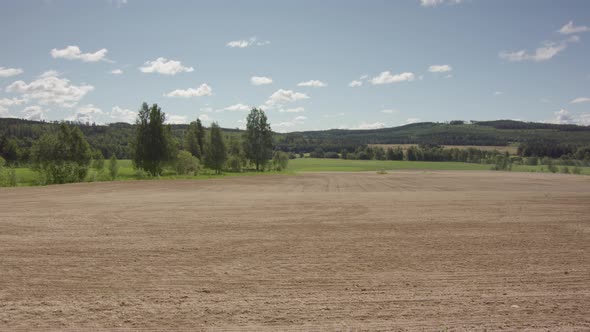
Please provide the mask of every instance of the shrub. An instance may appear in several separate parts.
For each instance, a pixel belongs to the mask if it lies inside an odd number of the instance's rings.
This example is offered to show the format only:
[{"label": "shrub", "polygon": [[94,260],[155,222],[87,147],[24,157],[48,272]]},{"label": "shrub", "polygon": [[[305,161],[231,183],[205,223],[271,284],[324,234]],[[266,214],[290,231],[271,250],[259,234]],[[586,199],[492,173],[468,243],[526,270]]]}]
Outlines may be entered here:
[{"label": "shrub", "polygon": [[176,162],[175,166],[177,174],[184,175],[194,175],[198,174],[199,168],[199,160],[189,152],[182,150],[177,155]]},{"label": "shrub", "polygon": [[113,154],[110,159],[109,162],[109,174],[112,180],[114,180],[117,178],[119,169],[118,162],[116,156]]},{"label": "shrub", "polygon": [[272,162],[273,166],[274,169],[278,171],[282,171],[286,169],[288,165],[289,160],[288,155],[284,152],[280,151],[276,151],[273,156]]},{"label": "shrub", "polygon": [[327,152],[324,154],[324,158],[333,159],[338,159],[340,157],[338,153],[336,152]]},{"label": "shrub", "polygon": [[104,157],[101,151],[100,150],[96,150],[93,154],[92,168],[96,169],[98,172],[102,172],[104,169],[105,163],[104,161]]},{"label": "shrub", "polygon": [[577,166],[576,166],[572,168],[571,173],[574,174],[581,174],[581,168]]},{"label": "shrub", "polygon": [[526,165],[534,166],[538,165],[539,161],[540,160],[536,157],[528,157],[523,159]]},{"label": "shrub", "polygon": [[548,160],[545,161],[548,169],[550,172],[555,173],[559,170],[558,169],[553,163],[551,159],[547,158]]},{"label": "shrub", "polygon": [[569,167],[567,166],[565,166],[561,168],[561,173],[568,174],[570,173]]},{"label": "shrub", "polygon": [[241,172],[242,170],[242,162],[238,155],[230,155],[227,162],[228,166],[228,169],[233,172]]}]

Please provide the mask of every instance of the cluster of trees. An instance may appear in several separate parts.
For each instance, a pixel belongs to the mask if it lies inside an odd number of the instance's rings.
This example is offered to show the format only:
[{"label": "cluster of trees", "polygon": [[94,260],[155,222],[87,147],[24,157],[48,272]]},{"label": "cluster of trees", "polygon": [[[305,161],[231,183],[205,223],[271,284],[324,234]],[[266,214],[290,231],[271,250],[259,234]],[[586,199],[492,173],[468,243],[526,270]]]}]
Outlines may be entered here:
[{"label": "cluster of trees", "polygon": [[584,145],[560,143],[553,140],[535,139],[537,140],[532,140],[521,143],[518,148],[518,155],[525,157],[547,157],[552,158],[573,159],[590,161],[590,145]]},{"label": "cluster of trees", "polygon": [[[549,156],[556,159],[565,154],[574,154],[576,150],[590,144],[590,126],[584,126],[532,123],[508,120],[488,121],[473,121],[469,124],[460,120],[454,120],[447,123],[418,123],[392,128],[386,128],[371,130],[334,130],[299,132],[273,135],[273,149],[291,153],[310,153],[320,146],[324,151],[340,153],[344,148],[351,153],[359,146],[370,144],[424,144],[447,145],[506,145],[516,142],[533,143],[538,140],[550,141],[552,145],[563,145],[554,149],[537,150],[533,153],[540,157]],[[44,134],[56,131],[60,124],[55,122],[40,122],[18,119],[0,119],[0,154],[9,165],[30,163],[32,145]],[[100,150],[104,156],[116,155],[120,159],[131,159],[135,153],[133,143],[136,138],[137,124],[117,123],[102,125],[75,123],[67,123],[80,129],[93,150]],[[203,146],[199,145],[200,153],[194,150],[194,143],[190,149],[184,147],[192,143],[186,141],[186,132],[197,124],[172,124],[169,135],[178,142],[178,146],[201,158],[204,151]],[[228,142],[231,136],[243,140],[243,130],[224,128],[223,135]]]},{"label": "cluster of trees", "polygon": [[484,150],[473,148],[462,149],[456,148],[446,148],[436,145],[423,144],[409,147],[404,151],[400,146],[385,148],[377,146],[358,146],[354,151],[343,150],[339,153],[333,152],[324,152],[322,148],[316,148],[309,156],[313,158],[335,158],[364,160],[396,160],[419,161],[448,161],[478,163],[490,163],[494,162],[496,157],[503,154],[497,151]]},{"label": "cluster of trees", "polygon": [[272,131],[265,113],[259,109],[253,108],[247,118],[246,130],[241,139],[235,135],[225,138],[221,129],[217,123],[213,122],[208,130],[204,128],[199,120],[190,123],[180,145],[171,135],[171,126],[165,124],[165,115],[156,104],[149,107],[145,102],[139,113],[137,121],[136,139],[132,144],[134,152],[133,157],[133,163],[136,168],[144,171],[153,176],[161,175],[165,165],[174,164],[179,174],[197,174],[201,164],[213,170],[218,174],[225,170],[238,172],[252,164],[256,171],[264,171],[269,165],[281,170],[287,166],[279,154],[276,155],[276,163],[273,158]]},{"label": "cluster of trees", "polygon": [[[173,135],[172,127],[166,124],[166,115],[156,103],[150,106],[144,102],[137,116],[134,134],[128,143],[131,149],[132,162],[138,173],[154,176],[162,175],[164,168],[171,168],[178,174],[197,174],[203,165],[219,174],[225,169],[238,172],[251,165],[257,172],[269,169],[284,170],[287,166],[289,158],[288,154],[278,151],[273,154],[272,131],[265,113],[259,109],[252,109],[247,119],[247,127],[242,137],[235,135],[225,135],[217,123],[213,123],[207,130],[198,119],[187,126],[180,140]],[[41,175],[40,183],[66,183],[84,181],[90,175],[104,179],[116,179],[119,171],[117,153],[112,152],[107,166],[103,151],[91,147],[80,127],[66,122],[62,122],[41,134],[26,150],[28,164]],[[12,138],[2,142],[2,155],[8,158],[0,157],[0,186],[16,185],[15,166],[22,162],[23,150],[16,139]]]}]

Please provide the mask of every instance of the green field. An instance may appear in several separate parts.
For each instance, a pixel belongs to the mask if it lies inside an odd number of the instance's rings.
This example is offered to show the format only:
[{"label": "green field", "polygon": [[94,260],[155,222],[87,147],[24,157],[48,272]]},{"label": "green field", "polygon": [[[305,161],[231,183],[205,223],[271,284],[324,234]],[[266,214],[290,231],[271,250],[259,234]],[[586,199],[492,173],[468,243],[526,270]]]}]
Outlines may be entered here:
[{"label": "green field", "polygon": [[[298,159],[290,160],[288,169],[295,172],[345,171],[368,171],[391,170],[413,169],[428,170],[490,170],[493,165],[471,163],[451,162],[402,161],[355,160],[329,159],[302,158]],[[512,171],[521,172],[549,172],[547,166],[541,165],[533,166],[517,165],[513,165]],[[590,175],[590,167],[580,167],[582,174]],[[557,166],[560,170],[563,166]],[[569,166],[570,172],[573,167]]]},{"label": "green field", "polygon": [[[298,158],[289,161],[288,169],[284,172],[267,172],[261,173],[251,172],[233,173],[228,171],[218,176],[209,170],[204,170],[198,176],[178,175],[172,170],[168,169],[158,179],[204,179],[234,176],[247,176],[271,174],[291,174],[299,172],[305,172],[340,171],[345,172],[368,171],[409,170],[413,169],[422,170],[490,170],[492,165],[470,163],[452,162],[399,161],[355,160]],[[29,168],[16,168],[18,186],[30,186],[39,184],[38,173]],[[131,160],[119,160],[119,174],[117,180],[128,180],[151,179],[139,176],[132,166]],[[540,165],[534,166],[514,165],[511,171],[520,172],[548,172],[547,166]],[[101,174],[97,173],[95,169],[90,169],[86,181],[109,181],[107,169]],[[590,175],[590,167],[580,167],[582,175]],[[564,166],[557,166],[560,171]],[[573,167],[569,166],[570,172]],[[108,165],[108,160],[104,163]]]}]

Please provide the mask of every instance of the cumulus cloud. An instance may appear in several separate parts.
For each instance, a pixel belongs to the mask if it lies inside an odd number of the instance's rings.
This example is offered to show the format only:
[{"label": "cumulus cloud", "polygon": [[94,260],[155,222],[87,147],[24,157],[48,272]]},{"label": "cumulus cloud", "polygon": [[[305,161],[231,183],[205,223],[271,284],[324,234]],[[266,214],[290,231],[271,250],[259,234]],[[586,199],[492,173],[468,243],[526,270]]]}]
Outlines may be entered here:
[{"label": "cumulus cloud", "polygon": [[450,72],[452,71],[452,67],[450,65],[446,65],[446,64],[444,65],[433,65],[429,66],[428,71],[434,73],[441,73]]},{"label": "cumulus cloud", "polygon": [[226,42],[226,46],[232,48],[245,48],[253,46],[262,46],[270,44],[270,41],[266,40],[267,41],[260,41],[255,37],[251,37],[248,39],[246,39],[231,41],[227,43]]},{"label": "cumulus cloud", "polygon": [[393,109],[385,109],[380,111],[382,112],[380,113],[391,114],[398,114],[399,112],[399,110]]},{"label": "cumulus cloud", "polygon": [[363,122],[358,125],[350,129],[362,130],[366,130],[377,129],[385,128],[386,125],[385,124],[381,122],[379,122],[369,123]]},{"label": "cumulus cloud", "polygon": [[354,80],[352,81],[348,84],[350,88],[351,87],[357,87],[362,86],[363,82],[358,80]]},{"label": "cumulus cloud", "polygon": [[110,73],[114,75],[119,75],[123,74],[123,71],[120,69],[115,69],[110,72]]},{"label": "cumulus cloud", "polygon": [[554,118],[548,122],[559,124],[573,124],[586,126],[590,125],[590,113],[581,113],[576,115],[572,114],[564,109],[554,112]]},{"label": "cumulus cloud", "polygon": [[295,108],[283,109],[279,109],[278,112],[283,113],[297,113],[304,112],[304,108],[302,107],[297,107]]},{"label": "cumulus cloud", "polygon": [[63,49],[52,49],[50,53],[53,58],[61,58],[69,60],[80,60],[84,62],[90,62],[107,61],[106,55],[108,51],[107,49],[103,48],[93,53],[82,53],[78,46],[68,46]]},{"label": "cumulus cloud", "polygon": [[227,107],[222,110],[231,111],[248,111],[252,108],[250,106],[243,104],[239,103]]},{"label": "cumulus cloud", "polygon": [[293,126],[304,124],[307,119],[307,117],[303,116],[298,116],[288,121],[280,122],[276,124],[272,125],[280,132],[284,131],[288,128],[295,127]]},{"label": "cumulus cloud", "polygon": [[251,79],[251,83],[256,86],[263,85],[271,84],[273,82],[272,78],[268,77],[260,76],[252,76]]},{"label": "cumulus cloud", "polygon": [[569,103],[574,104],[590,102],[590,98],[586,97],[578,97],[580,98],[576,98]]},{"label": "cumulus cloud", "polygon": [[586,26],[574,26],[574,25],[573,21],[569,21],[568,23],[563,26],[560,30],[558,30],[559,33],[564,35],[571,34],[580,33],[590,31],[590,27]]},{"label": "cumulus cloud", "polygon": [[458,4],[462,2],[464,0],[419,0],[422,7],[434,7],[438,5],[446,3],[447,4]]},{"label": "cumulus cloud", "polygon": [[300,100],[308,99],[309,98],[306,94],[289,90],[279,89],[271,95],[265,104],[268,106],[281,105],[288,103],[294,102]]},{"label": "cumulus cloud", "polygon": [[530,61],[539,62],[546,61],[552,58],[567,48],[569,43],[571,43],[579,41],[579,37],[573,36],[565,40],[558,42],[554,42],[548,41],[544,42],[542,46],[536,49],[534,53],[530,53],[526,50],[512,51],[514,52],[503,51],[499,53],[499,57],[506,60],[513,62]]},{"label": "cumulus cloud", "polygon": [[83,123],[88,123],[97,122],[95,118],[96,114],[104,114],[102,110],[92,104],[90,104],[83,106],[79,107],[75,113],[71,116],[65,119],[66,120]]},{"label": "cumulus cloud", "polygon": [[166,94],[165,95],[165,96],[170,97],[177,97],[186,98],[206,96],[211,96],[212,94],[212,88],[206,84],[204,83],[195,89],[193,88],[184,89],[186,90],[178,89],[177,89]]},{"label": "cumulus cloud", "polygon": [[46,118],[45,113],[49,111],[49,110],[43,108],[37,105],[32,105],[34,106],[29,106],[22,110],[23,115],[24,114],[23,118],[29,120],[38,121],[45,120]]},{"label": "cumulus cloud", "polygon": [[179,61],[174,60],[170,60],[160,57],[153,61],[145,61],[144,66],[139,68],[140,71],[146,73],[157,73],[167,75],[175,75],[182,72],[193,72],[195,68],[185,66]]},{"label": "cumulus cloud", "polygon": [[419,122],[422,120],[419,118],[408,118],[405,123],[406,124],[410,124]]},{"label": "cumulus cloud", "polygon": [[43,105],[50,104],[54,104],[65,107],[74,107],[86,94],[95,88],[90,85],[82,85],[78,86],[71,84],[69,80],[65,78],[61,78],[57,72],[53,71],[47,71],[41,75],[35,80],[28,84],[21,80],[13,82],[6,88],[6,92],[18,93],[22,94],[23,98],[27,100],[34,100]]},{"label": "cumulus cloud", "polygon": [[111,116],[109,117],[115,121],[113,122],[119,122],[134,123],[137,115],[137,112],[131,111],[132,110],[122,108],[118,106],[114,106],[111,111],[109,115]]},{"label": "cumulus cloud", "polygon": [[412,81],[415,79],[415,75],[410,72],[406,72],[399,74],[392,75],[390,71],[385,71],[376,76],[369,81],[374,85],[378,85],[396,83],[407,81]]},{"label": "cumulus cloud", "polygon": [[0,106],[8,107],[21,105],[25,103],[27,101],[23,99],[13,98],[3,98],[1,99],[0,100]]},{"label": "cumulus cloud", "polygon": [[24,72],[23,71],[21,68],[10,68],[0,67],[0,77],[10,77],[18,75]]},{"label": "cumulus cloud", "polygon": [[177,115],[172,114],[168,114],[166,117],[166,122],[172,124],[183,124],[188,123],[187,118],[187,116]]},{"label": "cumulus cloud", "polygon": [[323,87],[327,86],[327,84],[321,81],[317,80],[308,80],[310,81],[301,82],[297,84],[297,86],[302,87]]},{"label": "cumulus cloud", "polygon": [[492,94],[495,96],[499,96],[503,94],[503,92],[501,91],[496,91]]}]

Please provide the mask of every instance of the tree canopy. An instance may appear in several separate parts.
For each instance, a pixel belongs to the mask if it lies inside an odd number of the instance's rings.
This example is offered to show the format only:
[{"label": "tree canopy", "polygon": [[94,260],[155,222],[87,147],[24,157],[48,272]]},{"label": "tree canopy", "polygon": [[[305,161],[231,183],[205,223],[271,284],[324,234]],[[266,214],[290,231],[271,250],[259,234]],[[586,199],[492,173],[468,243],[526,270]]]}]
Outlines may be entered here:
[{"label": "tree canopy", "polygon": [[136,167],[149,173],[153,176],[161,174],[163,165],[165,163],[172,160],[176,154],[176,145],[171,135],[170,127],[164,124],[166,119],[165,114],[157,104],[153,104],[150,108],[144,101],[138,115],[136,122],[136,136],[134,144],[134,149],[133,162]]},{"label": "tree canopy", "polygon": [[257,171],[261,170],[272,157],[272,133],[270,125],[265,114],[261,109],[253,108],[250,112],[247,118],[247,123],[244,144],[245,157],[255,165]]}]

